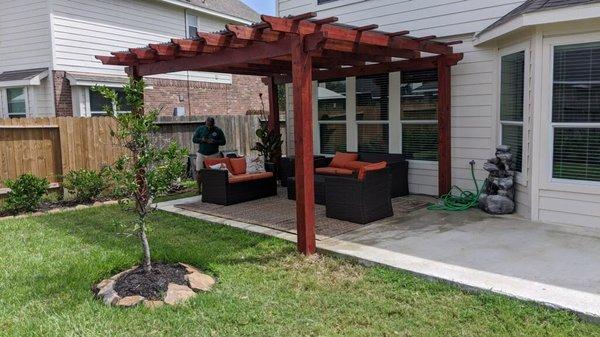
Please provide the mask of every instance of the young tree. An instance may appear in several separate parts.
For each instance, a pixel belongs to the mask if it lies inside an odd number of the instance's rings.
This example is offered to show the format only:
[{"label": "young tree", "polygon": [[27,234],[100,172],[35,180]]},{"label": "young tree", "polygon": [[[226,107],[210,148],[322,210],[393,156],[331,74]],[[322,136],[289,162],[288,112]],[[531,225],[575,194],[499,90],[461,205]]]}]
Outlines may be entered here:
[{"label": "young tree", "polygon": [[[95,87],[95,90],[112,103],[104,108],[108,115],[114,117],[117,123],[117,129],[110,132],[129,152],[118,160],[109,170],[115,184],[115,192],[124,200],[123,205],[134,205],[130,209],[137,214],[137,219],[133,225],[133,232],[139,237],[143,251],[143,268],[148,273],[152,270],[150,248],[147,235],[148,229],[147,217],[154,209],[152,202],[157,195],[164,194],[175,181],[182,176],[185,171],[184,159],[187,151],[173,141],[167,144],[160,144],[153,135],[157,130],[156,122],[160,109],[151,109],[147,111],[144,106],[143,96],[145,84],[143,80],[136,80],[132,78],[128,84],[124,86],[124,97],[120,97],[115,91],[106,87]],[[131,113],[117,113],[124,103],[131,108]]]}]

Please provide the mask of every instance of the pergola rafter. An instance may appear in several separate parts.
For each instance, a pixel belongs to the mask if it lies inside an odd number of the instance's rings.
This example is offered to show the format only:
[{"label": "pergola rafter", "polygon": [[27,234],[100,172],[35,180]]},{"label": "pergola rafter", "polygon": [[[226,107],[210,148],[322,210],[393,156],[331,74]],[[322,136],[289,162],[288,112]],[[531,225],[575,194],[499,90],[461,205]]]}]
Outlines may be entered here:
[{"label": "pergola rafter", "polygon": [[203,71],[267,77],[264,82],[269,86],[270,108],[269,128],[279,133],[279,114],[276,97],[278,84],[293,83],[295,132],[298,247],[303,253],[310,254],[315,251],[312,127],[312,81],[371,75],[410,70],[437,70],[439,82],[438,95],[439,159],[438,185],[440,194],[449,192],[451,177],[450,156],[450,67],[458,63],[464,55],[455,53],[452,46],[461,41],[437,42],[435,36],[413,37],[409,31],[386,32],[380,31],[378,25],[351,26],[337,23],[337,17],[317,18],[315,12],[286,17],[261,16],[261,22],[246,26],[228,24],[223,31],[210,33],[199,32],[196,37],[184,39],[178,37],[168,42],[113,52],[111,56],[96,56],[103,64],[125,66],[129,76],[138,77],[181,71]]}]

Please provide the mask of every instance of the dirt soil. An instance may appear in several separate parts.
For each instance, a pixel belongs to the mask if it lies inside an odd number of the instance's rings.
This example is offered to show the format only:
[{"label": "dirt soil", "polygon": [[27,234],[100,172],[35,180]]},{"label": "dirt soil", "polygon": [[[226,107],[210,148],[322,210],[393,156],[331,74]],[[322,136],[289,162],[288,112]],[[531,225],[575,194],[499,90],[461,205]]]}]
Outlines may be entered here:
[{"label": "dirt soil", "polygon": [[167,290],[169,283],[173,283],[187,286],[188,284],[184,277],[187,273],[184,267],[176,264],[153,263],[151,272],[147,273],[140,267],[122,276],[116,281],[114,289],[120,297],[124,297],[138,295],[142,296],[150,300],[162,300]]}]

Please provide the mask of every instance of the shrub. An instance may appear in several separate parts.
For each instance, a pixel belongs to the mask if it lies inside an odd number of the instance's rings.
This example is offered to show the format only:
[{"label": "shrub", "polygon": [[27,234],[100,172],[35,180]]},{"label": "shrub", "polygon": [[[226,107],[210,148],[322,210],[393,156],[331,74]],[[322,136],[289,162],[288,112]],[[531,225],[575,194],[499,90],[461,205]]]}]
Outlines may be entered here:
[{"label": "shrub", "polygon": [[63,177],[63,187],[72,195],[74,195],[77,202],[90,202],[98,198],[99,196],[106,187],[105,181],[101,173],[90,170],[82,169],[69,172],[68,174]]},{"label": "shrub", "polygon": [[47,179],[34,176],[33,174],[28,173],[21,175],[17,180],[9,180],[5,181],[5,185],[12,190],[7,195],[3,207],[6,212],[13,214],[24,212],[33,212],[38,208],[49,187],[49,183]]}]

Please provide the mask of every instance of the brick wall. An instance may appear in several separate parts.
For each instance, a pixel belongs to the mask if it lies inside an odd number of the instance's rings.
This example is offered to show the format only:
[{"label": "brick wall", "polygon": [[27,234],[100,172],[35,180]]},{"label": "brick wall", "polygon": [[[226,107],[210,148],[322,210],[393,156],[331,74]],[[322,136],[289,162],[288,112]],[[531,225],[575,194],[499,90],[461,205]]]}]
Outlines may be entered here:
[{"label": "brick wall", "polygon": [[154,88],[145,92],[145,101],[147,106],[161,108],[161,115],[170,116],[176,107],[185,107],[186,115],[245,115],[248,110],[261,110],[261,103],[259,97],[259,93],[263,94],[265,109],[268,109],[268,93],[267,86],[263,84],[260,77],[233,75],[232,84],[223,84],[203,82],[192,82],[163,79],[147,79],[147,83]]},{"label": "brick wall", "polygon": [[55,104],[56,112],[56,116],[59,117],[73,116],[72,95],[71,91],[71,87],[69,81],[66,77],[66,73],[63,71],[53,71],[54,95]]}]

